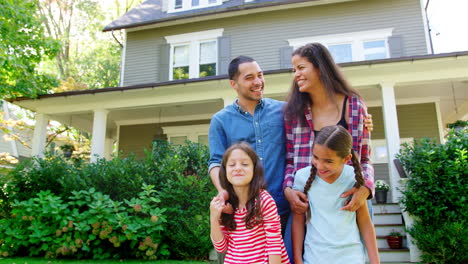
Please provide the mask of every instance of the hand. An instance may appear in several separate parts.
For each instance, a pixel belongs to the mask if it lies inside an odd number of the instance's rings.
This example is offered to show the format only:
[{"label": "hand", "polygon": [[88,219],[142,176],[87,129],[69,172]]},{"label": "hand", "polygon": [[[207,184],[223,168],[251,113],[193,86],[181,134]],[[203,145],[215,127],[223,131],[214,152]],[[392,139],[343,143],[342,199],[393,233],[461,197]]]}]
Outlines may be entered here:
[{"label": "hand", "polygon": [[234,210],[231,204],[226,201],[229,199],[229,194],[226,190],[222,190],[218,193],[217,198],[218,196],[222,201],[225,206],[222,212],[223,213],[229,214],[233,214],[234,212]]},{"label": "hand", "polygon": [[349,196],[352,195],[352,197],[351,201],[343,207],[342,206],[341,210],[355,211],[365,204],[368,196],[369,198],[370,191],[367,187],[363,186],[362,186],[358,188],[354,187],[342,194],[341,197],[344,198]]},{"label": "hand", "polygon": [[289,187],[287,187],[284,191],[285,196],[289,203],[291,207],[291,209],[294,213],[301,214],[305,213],[307,210],[309,205],[307,197],[304,193],[293,189]]},{"label": "hand", "polygon": [[373,123],[372,116],[373,115],[369,114],[364,118],[364,126],[369,130],[367,131],[372,132],[373,130]]},{"label": "hand", "polygon": [[212,200],[210,204],[210,217],[212,221],[217,221],[220,219],[222,211],[227,206],[224,204],[224,200],[222,200],[219,196],[215,196]]}]

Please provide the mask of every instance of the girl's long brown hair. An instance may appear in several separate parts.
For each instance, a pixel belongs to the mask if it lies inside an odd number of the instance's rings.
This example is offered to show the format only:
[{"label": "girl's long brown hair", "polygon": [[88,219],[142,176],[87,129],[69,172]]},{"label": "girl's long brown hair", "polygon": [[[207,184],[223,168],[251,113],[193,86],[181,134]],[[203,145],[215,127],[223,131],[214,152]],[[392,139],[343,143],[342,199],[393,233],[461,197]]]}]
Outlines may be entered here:
[{"label": "girl's long brown hair", "polygon": [[[254,165],[254,171],[252,180],[250,184],[248,199],[246,205],[247,213],[244,219],[247,228],[250,229],[259,224],[263,221],[261,210],[261,203],[260,194],[263,189],[266,189],[266,185],[263,168],[260,160],[257,154],[249,144],[245,142],[240,142],[234,144],[225,151],[220,168],[219,174],[221,186],[229,193],[229,197],[228,201],[234,208],[238,208],[239,204],[238,196],[237,196],[231,183],[228,181],[226,171],[226,164],[233,150],[239,149],[245,152],[251,159]],[[234,214],[227,214],[223,213],[221,216],[221,223],[229,230],[236,230],[236,224],[234,218]]]},{"label": "girl's long brown hair", "polygon": [[[318,69],[319,74],[319,78],[323,85],[330,100],[336,104],[337,109],[339,109],[339,105],[335,98],[335,94],[342,94],[349,97],[354,95],[359,96],[358,92],[349,84],[334,61],[332,56],[326,47],[319,43],[310,43],[296,49],[291,56],[297,55],[306,59],[313,64],[313,67]],[[309,105],[312,104],[309,94],[304,92],[300,92],[297,84],[294,79],[293,79],[291,88],[287,97],[287,103],[285,107],[285,116],[287,120],[294,120],[299,119],[303,125],[305,123],[304,112]]]},{"label": "girl's long brown hair", "polygon": [[[352,147],[352,138],[348,131],[341,126],[337,125],[327,126],[323,128],[315,139],[314,146],[317,144],[324,146],[336,152],[337,156],[341,158],[346,158],[349,154],[353,154],[351,159],[354,170],[356,184],[353,186],[357,188],[364,185],[364,178],[362,173],[362,169],[360,165],[359,159],[356,153]],[[312,183],[316,176],[317,168],[312,164],[309,177],[304,187],[304,193],[307,195]],[[310,217],[310,207],[309,206],[307,217],[307,221]]]}]

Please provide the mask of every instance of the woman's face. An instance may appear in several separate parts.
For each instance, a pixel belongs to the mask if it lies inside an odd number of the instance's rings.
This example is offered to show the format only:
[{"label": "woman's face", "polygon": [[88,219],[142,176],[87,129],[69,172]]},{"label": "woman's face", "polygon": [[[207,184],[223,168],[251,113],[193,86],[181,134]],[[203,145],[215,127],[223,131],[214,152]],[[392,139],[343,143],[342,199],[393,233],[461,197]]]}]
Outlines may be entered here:
[{"label": "woman's face", "polygon": [[247,153],[240,149],[234,149],[231,153],[226,163],[226,172],[228,181],[235,187],[244,187],[249,185],[253,178],[254,166],[253,162],[250,157]]},{"label": "woman's face", "polygon": [[316,87],[321,84],[318,69],[314,67],[312,63],[308,61],[308,59],[304,57],[298,55],[294,55],[292,58],[293,69],[294,73],[294,80],[298,85],[300,92],[304,92],[311,93],[314,89]]}]

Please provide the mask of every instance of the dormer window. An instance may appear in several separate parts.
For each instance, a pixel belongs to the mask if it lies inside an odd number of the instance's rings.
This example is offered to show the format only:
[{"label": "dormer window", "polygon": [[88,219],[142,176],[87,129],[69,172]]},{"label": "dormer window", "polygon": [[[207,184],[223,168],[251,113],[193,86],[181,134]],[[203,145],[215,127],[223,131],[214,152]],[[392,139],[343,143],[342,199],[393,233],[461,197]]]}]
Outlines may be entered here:
[{"label": "dormer window", "polygon": [[186,11],[188,10],[202,8],[214,6],[222,4],[222,0],[169,0],[169,6],[168,13]]}]

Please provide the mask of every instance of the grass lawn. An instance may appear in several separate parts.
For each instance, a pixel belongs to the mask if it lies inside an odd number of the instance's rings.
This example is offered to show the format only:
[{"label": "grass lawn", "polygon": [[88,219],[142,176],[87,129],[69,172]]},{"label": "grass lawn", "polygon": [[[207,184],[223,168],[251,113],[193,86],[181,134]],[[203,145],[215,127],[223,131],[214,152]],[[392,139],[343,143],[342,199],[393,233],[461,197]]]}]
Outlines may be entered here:
[{"label": "grass lawn", "polygon": [[127,263],[132,264],[207,264],[210,262],[198,261],[187,261],[165,260],[152,261],[134,260],[58,260],[54,259],[32,258],[0,258],[0,264],[84,264],[82,263],[89,264],[123,264]]}]

